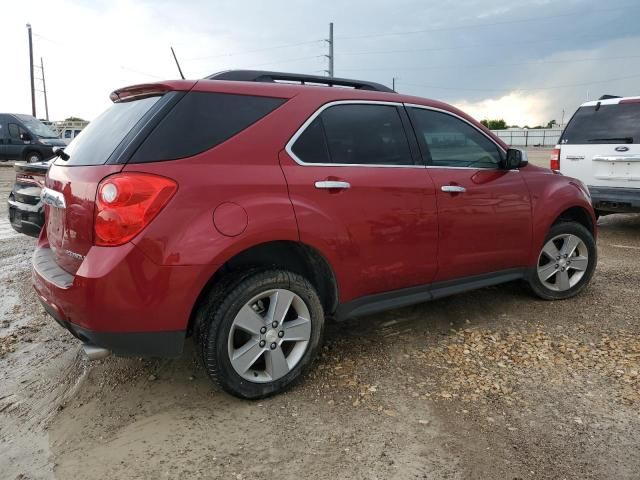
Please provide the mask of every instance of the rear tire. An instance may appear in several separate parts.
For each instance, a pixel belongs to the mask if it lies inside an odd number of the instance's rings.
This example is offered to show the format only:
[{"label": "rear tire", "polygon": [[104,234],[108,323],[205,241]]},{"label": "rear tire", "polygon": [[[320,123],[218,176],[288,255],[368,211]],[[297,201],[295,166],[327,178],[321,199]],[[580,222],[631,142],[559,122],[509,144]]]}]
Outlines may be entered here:
[{"label": "rear tire", "polygon": [[209,300],[199,312],[196,328],[196,338],[204,366],[210,378],[227,392],[235,396],[247,399],[259,399],[281,392],[290,386],[309,368],[316,356],[321,342],[324,326],[324,314],[320,300],[314,288],[304,277],[288,271],[280,270],[257,271],[253,270],[241,273],[228,278],[210,293]]},{"label": "rear tire", "polygon": [[24,159],[27,163],[33,163],[40,162],[42,159],[42,155],[39,153],[34,151],[30,151],[25,154]]},{"label": "rear tire", "polygon": [[594,273],[597,262],[597,248],[593,236],[589,230],[577,222],[561,222],[553,225],[544,241],[535,267],[530,274],[528,281],[533,293],[545,300],[559,300],[573,297],[583,290],[590,281]]}]

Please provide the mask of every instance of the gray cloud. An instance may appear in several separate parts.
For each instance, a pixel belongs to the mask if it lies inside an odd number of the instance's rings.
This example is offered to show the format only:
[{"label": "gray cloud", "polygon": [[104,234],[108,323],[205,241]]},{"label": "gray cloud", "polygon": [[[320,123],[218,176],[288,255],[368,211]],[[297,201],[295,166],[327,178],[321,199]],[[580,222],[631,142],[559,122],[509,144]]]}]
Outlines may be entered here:
[{"label": "gray cloud", "polygon": [[[79,113],[92,117],[105,105],[107,92],[123,84],[177,76],[167,47],[174,44],[188,76],[196,77],[231,68],[255,68],[320,73],[326,68],[326,39],[329,21],[335,22],[337,75],[364,78],[388,84],[397,76],[399,91],[470,105],[518,92],[530,101],[540,100],[541,111],[529,123],[560,117],[563,108],[570,114],[587,96],[596,97],[603,93],[635,94],[640,67],[638,46],[640,4],[622,0],[611,0],[605,4],[592,0],[506,2],[495,0],[471,0],[424,2],[415,0],[330,2],[302,1],[179,1],[175,0],[98,2],[64,0],[48,2],[51,9],[46,22],[34,23],[34,30],[60,45],[36,36],[36,43],[50,65],[47,76],[51,79],[53,109],[61,116]],[[84,46],[77,49],[82,58],[74,57],[73,47],[65,54],[61,53],[65,41],[57,26],[66,26],[65,36],[80,31]],[[16,13],[8,19],[20,27],[9,34],[23,36],[24,15]],[[621,80],[562,88],[541,88],[590,83],[615,77]],[[102,20],[113,24],[92,27],[86,24]],[[28,93],[24,98],[22,111],[28,111]],[[86,61],[83,69],[68,63]],[[21,91],[24,79],[16,88]]]}]

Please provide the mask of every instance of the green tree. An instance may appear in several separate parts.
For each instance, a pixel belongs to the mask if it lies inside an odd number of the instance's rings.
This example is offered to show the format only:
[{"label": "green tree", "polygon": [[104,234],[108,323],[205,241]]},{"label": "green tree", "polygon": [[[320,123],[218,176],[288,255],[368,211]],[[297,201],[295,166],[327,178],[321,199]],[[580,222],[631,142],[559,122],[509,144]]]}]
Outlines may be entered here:
[{"label": "green tree", "polygon": [[493,119],[489,120],[485,119],[480,121],[480,123],[492,130],[503,130],[507,128],[507,125],[504,119]]},{"label": "green tree", "polygon": [[73,117],[73,116],[65,119],[64,121],[70,122],[77,121],[85,121],[84,119],[77,117]]}]

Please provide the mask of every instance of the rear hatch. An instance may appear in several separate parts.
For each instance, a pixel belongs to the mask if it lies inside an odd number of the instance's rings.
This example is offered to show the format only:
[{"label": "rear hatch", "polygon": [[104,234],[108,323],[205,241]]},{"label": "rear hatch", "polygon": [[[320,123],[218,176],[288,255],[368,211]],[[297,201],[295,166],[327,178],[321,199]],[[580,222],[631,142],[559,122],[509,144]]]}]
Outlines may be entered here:
[{"label": "rear hatch", "polygon": [[563,174],[579,179],[589,186],[636,188],[640,188],[640,99],[621,100],[613,99],[599,102],[591,102],[580,107],[567,126],[560,140],[560,169]]},{"label": "rear hatch", "polygon": [[111,95],[117,102],[87,126],[81,135],[74,139],[64,151],[70,157],[65,161],[59,157],[50,168],[46,180],[46,186],[53,196],[63,196],[63,201],[46,202],[46,229],[48,242],[57,264],[69,273],[75,274],[93,243],[94,212],[97,188],[102,179],[122,170],[131,151],[147,129],[153,128],[155,119],[171,106],[181,92],[166,93],[165,89],[152,95],[147,90],[144,95],[125,97],[122,90]]}]

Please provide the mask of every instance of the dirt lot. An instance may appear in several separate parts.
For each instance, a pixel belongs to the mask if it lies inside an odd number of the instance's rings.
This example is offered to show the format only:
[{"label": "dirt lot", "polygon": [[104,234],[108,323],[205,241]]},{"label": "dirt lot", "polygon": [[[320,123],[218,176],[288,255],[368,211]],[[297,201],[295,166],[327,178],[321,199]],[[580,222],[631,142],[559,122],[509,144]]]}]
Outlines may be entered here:
[{"label": "dirt lot", "polygon": [[[600,219],[599,264],[593,283],[580,297],[556,304],[536,300],[518,283],[495,287],[329,327],[322,356],[306,379],[287,393],[261,402],[240,401],[214,389],[194,360],[192,347],[177,361],[108,358],[92,364],[81,358],[77,341],[45,316],[29,286],[29,258],[35,241],[13,234],[6,222],[6,198],[13,170],[0,167],[0,478],[228,478],[232,479],[301,478],[333,479],[444,478],[639,478],[640,463],[640,215],[613,215]],[[547,151],[529,158],[546,165]]]}]

